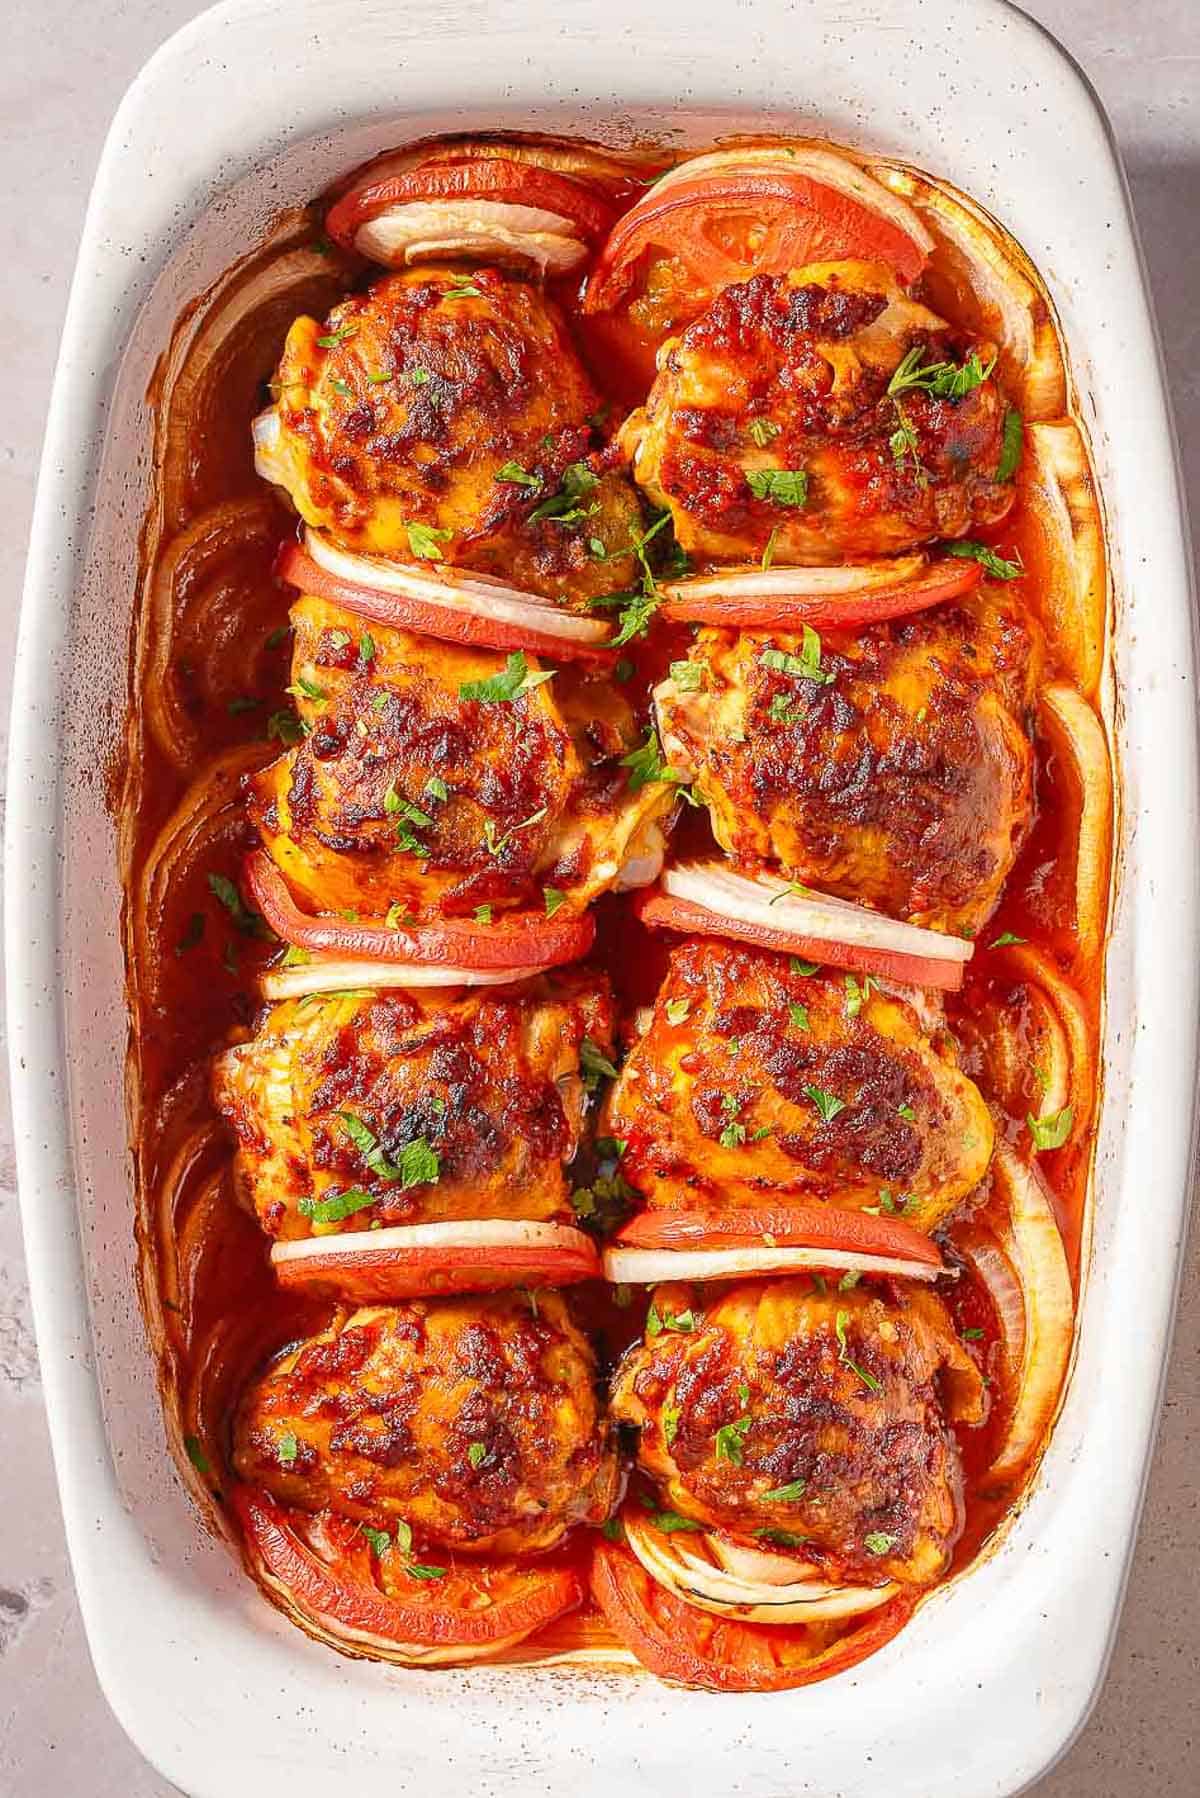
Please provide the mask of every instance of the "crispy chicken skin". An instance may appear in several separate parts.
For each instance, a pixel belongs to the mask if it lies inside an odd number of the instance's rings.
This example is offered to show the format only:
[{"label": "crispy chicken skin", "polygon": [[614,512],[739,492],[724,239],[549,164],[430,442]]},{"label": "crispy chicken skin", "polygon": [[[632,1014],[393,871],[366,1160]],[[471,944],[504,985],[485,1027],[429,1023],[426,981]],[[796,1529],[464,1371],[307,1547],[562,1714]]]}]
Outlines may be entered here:
[{"label": "crispy chicken skin", "polygon": [[803,675],[800,635],[704,629],[691,647],[689,661],[703,671],[699,686],[685,691],[671,678],[656,693],[659,730],[673,766],[694,779],[693,792],[707,801],[718,842],[742,870],[778,869],[788,877],[935,929],[973,935],[992,914],[1032,817],[1034,752],[1024,721],[1037,683],[1039,648],[1028,621],[1001,590],[989,586],[975,598],[851,632],[828,632],[821,638],[820,679]]},{"label": "crispy chicken skin", "polygon": [[[293,690],[307,736],[251,780],[249,814],[292,889],[315,910],[354,910],[378,918],[395,906],[418,915],[470,915],[480,904],[543,910],[548,887],[580,906],[615,884],[642,884],[656,874],[664,841],[660,822],[677,797],[669,782],[634,785],[622,760],[643,738],[622,687],[567,663],[510,700],[463,698],[463,685],[505,674],[505,655],[373,625],[364,637],[362,622],[324,600],[306,596],[294,608]],[[529,656],[529,677],[543,673],[543,664]]]},{"label": "crispy chicken skin", "polygon": [[[655,504],[670,508],[678,541],[696,559],[758,562],[770,541],[774,564],[819,564],[891,554],[939,538],[956,537],[1005,517],[1013,501],[1013,485],[998,480],[1006,402],[991,378],[958,399],[909,390],[896,401],[886,391],[906,352],[920,346],[926,364],[963,361],[973,349],[987,367],[992,347],[959,339],[941,319],[905,294],[891,273],[878,265],[847,262],[811,265],[779,277],[761,275],[723,290],[703,315],[658,350],[658,374],[644,407],[632,413],[621,434],[636,479]],[[785,490],[756,495],[753,485],[770,471],[804,471],[808,497],[800,504]],[[896,434],[902,424],[914,434],[906,449]]]},{"label": "crispy chicken skin", "polygon": [[946,1033],[931,1041],[911,1003],[832,970],[803,975],[795,958],[705,938],[676,948],[645,1034],[635,1043],[606,1101],[603,1130],[626,1143],[622,1174],[656,1208],[747,1207],[766,1202],[826,1202],[843,1210],[882,1206],[924,1230],[933,1229],[982,1178],[990,1161],[994,1127],[979,1091],[959,1070]]},{"label": "crispy chicken skin", "polygon": [[[575,1152],[585,1104],[579,1062],[585,1036],[607,1055],[613,1040],[613,1002],[604,976],[574,969],[505,988],[395,990],[284,1001],[268,1011],[254,1037],[227,1050],[213,1065],[214,1101],[238,1137],[237,1174],[242,1193],[269,1236],[285,1238],[463,1218],[572,1219],[563,1167]],[[376,1203],[329,1222],[311,1218],[309,1206],[347,1191],[372,1193]],[[404,1146],[423,1140],[438,1159],[435,1178],[426,1159],[418,1163],[419,1181],[405,1176]]]},{"label": "crispy chicken skin", "polygon": [[233,1459],[237,1473],[289,1504],[311,1512],[329,1508],[383,1530],[405,1521],[422,1544],[477,1553],[534,1553],[554,1546],[574,1523],[604,1521],[616,1497],[618,1473],[609,1425],[597,1400],[595,1357],[558,1294],[538,1292],[447,1300],[415,1300],[401,1306],[361,1309],[284,1354],[247,1390],[235,1422]]},{"label": "crispy chicken skin", "polygon": [[492,270],[422,268],[388,276],[336,306],[324,324],[303,316],[291,326],[273,388],[276,404],[255,423],[259,472],[284,487],[303,518],[349,550],[411,562],[420,554],[409,537],[410,524],[448,533],[426,544],[427,558],[442,560],[575,605],[633,584],[630,537],[639,527],[638,499],[624,474],[604,472],[573,518],[530,520],[530,512],[561,491],[565,470],[589,457],[598,403],[557,312],[534,285]]},{"label": "crispy chicken skin", "polygon": [[797,1278],[738,1284],[713,1299],[684,1286],[661,1287],[654,1294],[653,1323],[663,1326],[627,1352],[614,1377],[610,1409],[614,1420],[641,1428],[637,1464],[661,1486],[666,1504],[698,1522],[752,1538],[771,1530],[805,1538],[803,1555],[834,1579],[930,1583],[944,1572],[963,1523],[960,1459],[946,1419],[977,1423],[984,1413],[981,1374],[957,1338],[944,1304],[932,1293],[898,1284],[841,1291]]}]

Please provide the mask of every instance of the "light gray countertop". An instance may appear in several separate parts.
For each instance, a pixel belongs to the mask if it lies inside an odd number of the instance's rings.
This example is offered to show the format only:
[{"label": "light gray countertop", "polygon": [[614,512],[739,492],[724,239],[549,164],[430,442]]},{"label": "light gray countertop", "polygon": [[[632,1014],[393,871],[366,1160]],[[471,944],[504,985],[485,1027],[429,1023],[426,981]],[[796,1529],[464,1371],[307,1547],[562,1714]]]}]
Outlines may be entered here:
[{"label": "light gray countertop", "polygon": [[[20,580],[48,389],[82,215],[103,133],[126,85],[156,44],[203,7],[181,0],[8,0],[0,72],[0,329],[7,399],[0,416],[0,716],[5,732]],[[141,1759],[106,1709],[88,1659],[64,1546],[24,1283],[7,1094],[0,1088],[0,1578],[0,1798],[157,1798],[171,1790]],[[1200,1262],[1193,1244],[1143,1526],[1110,1674],[1091,1721],[1063,1761],[1037,1788],[1039,1798],[1188,1798],[1198,1790],[1193,1740],[1200,1653]],[[1125,157],[1159,314],[1193,508],[1200,509],[1200,0],[1032,0],[1026,7],[1051,28],[1083,64],[1110,113]]]}]

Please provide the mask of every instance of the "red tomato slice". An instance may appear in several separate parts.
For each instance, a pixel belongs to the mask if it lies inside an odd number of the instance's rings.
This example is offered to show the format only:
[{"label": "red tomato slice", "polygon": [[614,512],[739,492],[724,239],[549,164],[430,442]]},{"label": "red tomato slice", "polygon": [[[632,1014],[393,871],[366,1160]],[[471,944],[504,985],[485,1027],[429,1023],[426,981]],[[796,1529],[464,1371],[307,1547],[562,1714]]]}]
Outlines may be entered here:
[{"label": "red tomato slice", "polygon": [[944,991],[960,990],[964,972],[963,962],[923,957],[797,935],[788,931],[725,916],[698,905],[651,890],[635,896],[632,905],[643,924],[690,935],[717,936],[799,956],[818,963],[879,976],[900,983]]},{"label": "red tomato slice", "polygon": [[320,1538],[324,1552],[320,1557],[302,1540],[291,1515],[260,1490],[239,1484],[232,1487],[231,1502],[241,1524],[250,1568],[264,1579],[271,1596],[306,1627],[334,1645],[395,1660],[434,1664],[486,1658],[501,1653],[582,1601],[584,1581],[573,1567],[544,1562],[456,1563],[437,1580],[406,1580],[401,1564],[396,1584],[412,1585],[412,1596],[392,1596],[376,1582],[372,1553],[357,1527],[343,1518],[297,1519],[301,1527]]},{"label": "red tomato slice", "polygon": [[604,246],[588,284],[584,309],[606,311],[619,303],[631,283],[638,258],[650,248],[659,248],[684,264],[695,286],[708,294],[758,273],[778,275],[809,263],[850,258],[882,262],[893,268],[904,283],[912,282],[924,267],[925,254],[898,225],[843,193],[797,171],[749,170],[680,180],[659,191],[653,189],[617,223]]},{"label": "red tomato slice", "polygon": [[585,955],[594,940],[595,924],[590,912],[568,915],[564,911],[552,919],[524,913],[485,927],[452,918],[426,926],[390,928],[382,924],[352,923],[333,916],[304,914],[295,903],[279,871],[264,850],[256,850],[245,860],[244,879],[268,924],[283,941],[296,946],[348,958],[478,969],[512,969],[516,979],[523,969],[564,964]]},{"label": "red tomato slice", "polygon": [[622,1227],[614,1241],[623,1246],[657,1249],[759,1248],[767,1236],[778,1246],[795,1246],[894,1257],[941,1267],[942,1259],[936,1245],[902,1218],[840,1210],[828,1205],[780,1205],[749,1209],[703,1210],[647,1210]]},{"label": "red tomato slice", "polygon": [[474,157],[462,156],[428,162],[399,174],[365,182],[352,188],[333,205],[326,218],[326,230],[335,241],[353,250],[358,228],[382,213],[413,201],[476,199],[522,205],[555,213],[570,220],[583,235],[596,240],[609,228],[615,209],[597,191],[570,177],[529,163],[498,156]]},{"label": "red tomato slice", "polygon": [[[745,628],[795,629],[804,624],[825,628],[862,626],[922,611],[964,594],[976,585],[984,572],[977,562],[946,560],[927,569],[913,579],[897,586],[837,595],[803,596],[803,569],[796,570],[798,592],[792,595],[739,596],[710,590],[689,594],[679,586],[661,607],[661,615],[668,619]],[[703,577],[703,588],[716,587],[716,577]]]},{"label": "red tomato slice", "polygon": [[779,1691],[817,1682],[854,1666],[889,1642],[910,1618],[917,1599],[905,1593],[896,1597],[830,1642],[828,1630],[819,1626],[744,1623],[696,1609],[658,1584],[625,1547],[600,1540],[594,1554],[591,1577],[592,1593],[614,1633],[657,1677],[687,1686],[722,1692]]},{"label": "red tomato slice", "polygon": [[486,613],[453,608],[394,593],[386,593],[342,579],[324,569],[293,540],[281,544],[273,570],[278,577],[301,592],[324,598],[382,626],[418,632],[450,643],[509,651],[521,649],[566,660],[585,660],[604,663],[613,661],[613,653],[546,630],[489,617]]},{"label": "red tomato slice", "polygon": [[603,1276],[597,1247],[580,1231],[578,1248],[503,1247],[494,1245],[398,1249],[379,1242],[376,1233],[361,1231],[339,1238],[320,1239],[323,1249],[301,1255],[279,1255],[287,1245],[276,1244],[272,1251],[272,1268],[280,1285],[286,1289],[325,1290],[358,1304],[395,1301],[412,1297],[503,1290],[518,1287],[560,1287]]}]

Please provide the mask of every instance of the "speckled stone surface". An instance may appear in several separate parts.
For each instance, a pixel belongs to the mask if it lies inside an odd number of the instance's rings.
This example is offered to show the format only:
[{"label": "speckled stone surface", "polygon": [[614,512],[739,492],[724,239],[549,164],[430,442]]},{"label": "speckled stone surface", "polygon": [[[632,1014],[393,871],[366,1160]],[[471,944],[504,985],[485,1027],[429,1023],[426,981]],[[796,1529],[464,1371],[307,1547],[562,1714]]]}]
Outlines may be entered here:
[{"label": "speckled stone surface", "polygon": [[[20,580],[45,405],[81,218],[103,132],[127,82],[159,41],[202,8],[182,0],[8,0],[0,74],[0,342],[3,346],[5,401],[0,416],[0,692],[5,730]],[[160,1798],[172,1789],[147,1767],[110,1715],[95,1683],[76,1607],[58,1510],[24,1281],[6,1092],[0,1090],[0,1683],[0,1798]],[[1193,1244],[1143,1526],[1109,1677],[1087,1728],[1055,1770],[1036,1787],[1039,1798],[1191,1798],[1197,1789],[1194,1723],[1200,1659],[1200,1256]],[[1200,516],[1200,233],[1200,2],[1187,0],[1039,0],[1027,7],[1064,41],[1088,72],[1110,113],[1125,157],[1161,323],[1193,510]]]}]

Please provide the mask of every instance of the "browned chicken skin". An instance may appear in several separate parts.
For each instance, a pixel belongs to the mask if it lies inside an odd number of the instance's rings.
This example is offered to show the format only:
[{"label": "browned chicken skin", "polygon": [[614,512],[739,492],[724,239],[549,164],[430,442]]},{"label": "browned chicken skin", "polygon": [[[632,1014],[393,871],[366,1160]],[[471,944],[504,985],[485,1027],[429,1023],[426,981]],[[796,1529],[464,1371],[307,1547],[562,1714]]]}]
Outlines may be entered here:
[{"label": "browned chicken skin", "polygon": [[989,586],[975,597],[887,623],[822,635],[817,677],[807,676],[801,635],[705,629],[693,643],[688,661],[701,671],[700,684],[685,691],[671,678],[656,691],[660,732],[672,765],[693,778],[693,791],[708,803],[716,837],[736,864],[748,872],[772,867],[796,880],[938,930],[973,935],[993,912],[1032,817],[1034,753],[1024,722],[1037,683],[1039,648],[1028,621],[1002,590]]},{"label": "browned chicken skin", "polygon": [[1003,448],[1006,402],[991,378],[956,398],[915,389],[889,396],[888,387],[909,350],[921,350],[921,364],[962,363],[973,351],[986,370],[991,346],[958,340],[942,320],[903,293],[890,271],[876,265],[848,262],[814,265],[777,278],[763,275],[724,290],[698,319],[658,351],[658,375],[644,406],[629,418],[621,434],[637,480],[655,504],[670,507],[678,543],[696,559],[758,562],[770,544],[774,563],[816,564],[888,555],[939,538],[956,537],[1005,517],[1014,500],[1013,483],[996,479]]},{"label": "browned chicken skin", "polygon": [[666,782],[635,783],[623,760],[643,737],[622,687],[568,663],[553,671],[529,655],[524,690],[496,700],[468,696],[471,688],[506,675],[506,656],[375,625],[365,634],[360,620],[323,600],[305,596],[294,608],[293,689],[306,737],[251,780],[250,816],[289,884],[315,910],[357,909],[363,916],[472,914],[478,906],[548,909],[566,899],[580,906],[616,883],[638,884],[654,877],[664,844],[658,820],[673,806],[676,791]]},{"label": "browned chicken skin", "polygon": [[532,1553],[552,1547],[574,1523],[604,1521],[613,1506],[619,1476],[608,1423],[597,1399],[595,1358],[559,1294],[541,1293],[423,1301],[357,1311],[282,1356],[245,1394],[234,1428],[234,1465],[240,1476],[303,1510],[332,1509],[381,1530],[407,1523],[423,1544],[477,1553]]},{"label": "browned chicken skin", "polygon": [[[557,312],[535,286],[492,269],[430,268],[389,275],[335,307],[325,324],[302,317],[291,326],[274,386],[276,403],[256,424],[259,472],[286,488],[302,517],[347,549],[403,561],[442,560],[575,605],[630,585],[635,571],[629,543],[641,526],[637,496],[623,475],[587,466],[598,402]],[[587,487],[574,504],[558,504],[552,516],[530,517],[574,480]]]},{"label": "browned chicken skin", "polygon": [[950,1040],[931,1041],[912,1005],[834,970],[805,975],[795,958],[702,938],[675,949],[646,1033],[635,1043],[606,1102],[603,1129],[626,1143],[621,1172],[654,1206],[688,1208],[822,1201],[846,1210],[880,1207],[928,1231],[982,1179],[991,1156],[994,1128],[979,1092],[957,1067]]},{"label": "browned chicken skin", "polygon": [[[214,1099],[239,1138],[238,1173],[246,1196],[267,1233],[280,1239],[458,1218],[571,1219],[564,1165],[575,1152],[584,1109],[579,1050],[586,1037],[606,1056],[612,1045],[612,1000],[604,977],[574,970],[507,988],[398,990],[287,1001],[269,1010],[256,1036],[224,1053],[214,1065]],[[373,1203],[331,1219],[320,1209],[345,1192],[373,1195]],[[435,1160],[409,1146],[424,1143]]]},{"label": "browned chicken skin", "polygon": [[983,1391],[979,1372],[955,1335],[947,1310],[934,1294],[909,1287],[833,1289],[803,1277],[726,1287],[716,1298],[680,1286],[657,1289],[647,1339],[627,1352],[616,1373],[611,1394],[611,1416],[640,1428],[638,1463],[662,1488],[666,1503],[684,1516],[738,1535],[803,1546],[804,1554],[832,1577],[929,1583],[943,1573],[962,1526],[961,1476],[956,1446],[945,1419],[981,1420]]}]

